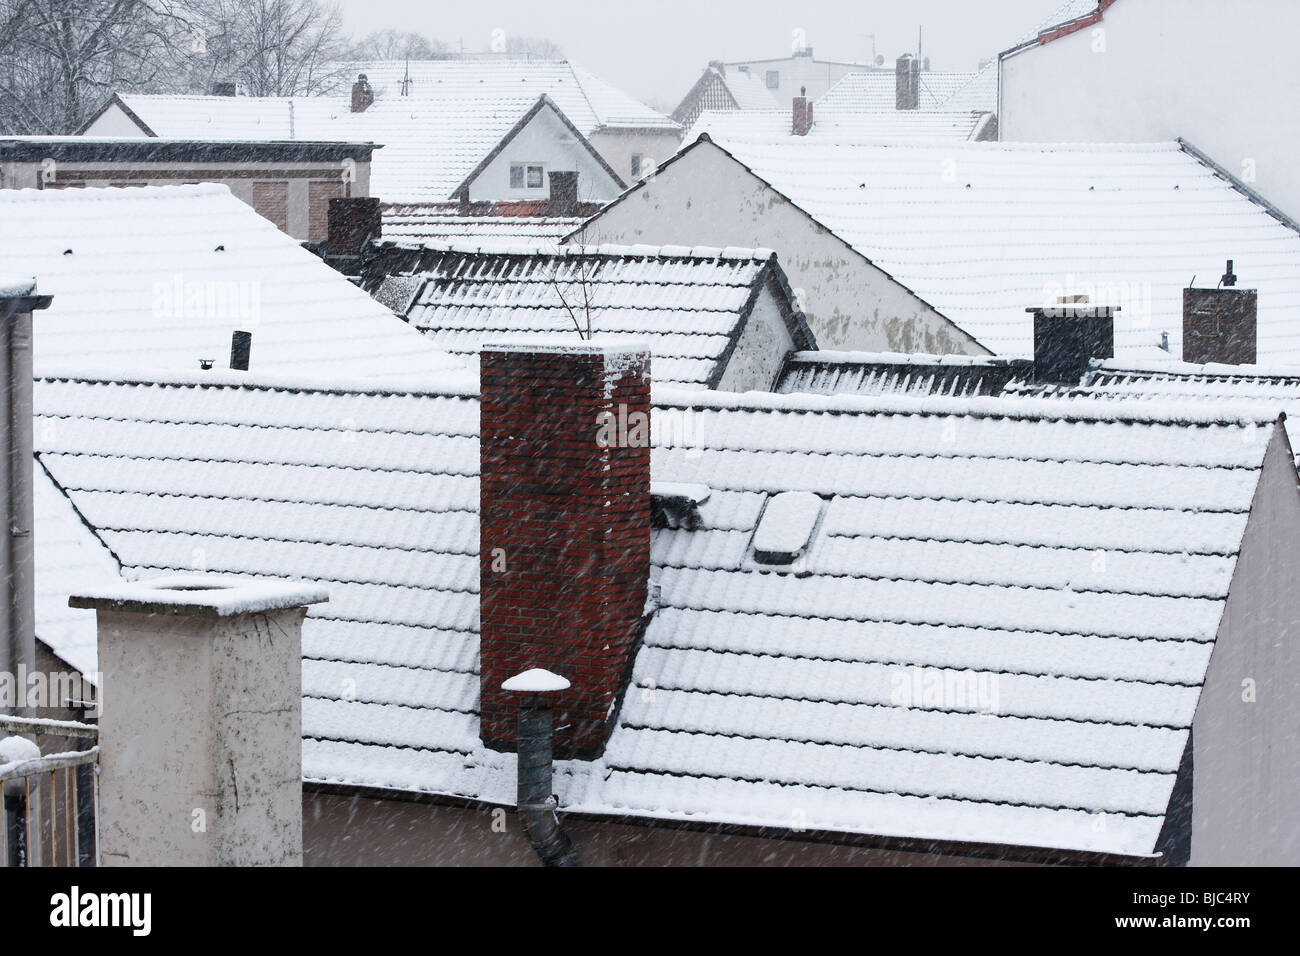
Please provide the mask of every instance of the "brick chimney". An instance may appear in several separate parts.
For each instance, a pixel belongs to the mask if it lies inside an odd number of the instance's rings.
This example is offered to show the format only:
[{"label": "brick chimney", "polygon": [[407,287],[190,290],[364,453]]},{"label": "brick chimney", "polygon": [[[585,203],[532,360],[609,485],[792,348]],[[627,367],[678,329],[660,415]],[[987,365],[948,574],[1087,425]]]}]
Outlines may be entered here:
[{"label": "brick chimney", "polygon": [[382,233],[382,217],[381,200],[376,197],[334,197],[329,199],[328,208],[327,250],[329,256],[338,257],[355,256],[360,254],[367,240],[380,238]]},{"label": "brick chimney", "polygon": [[799,96],[793,98],[792,129],[792,134],[796,136],[807,136],[813,124],[813,104],[806,96],[806,87],[801,87]]},{"label": "brick chimney", "polygon": [[896,110],[916,110],[919,106],[919,62],[909,54],[905,54],[897,58],[896,65]]},{"label": "brick chimney", "polygon": [[567,345],[488,346],[481,352],[480,401],[480,706],[482,739],[496,750],[515,750],[516,701],[500,685],[522,671],[540,667],[565,674],[572,686],[554,696],[556,756],[592,758],[602,753],[642,628],[650,566],[649,418],[650,358],[644,348]]},{"label": "brick chimney", "polygon": [[572,217],[577,215],[578,199],[578,171],[555,171],[548,173],[550,185],[550,202],[549,215],[559,217]]},{"label": "brick chimney", "polygon": [[374,101],[374,93],[365,74],[359,74],[357,80],[353,85],[351,95],[351,112],[356,113],[365,111]]},{"label": "brick chimney", "polygon": [[1236,281],[1232,260],[1228,260],[1227,267],[1219,288],[1184,288],[1183,293],[1183,333],[1182,360],[1191,363],[1254,364],[1257,360],[1257,290],[1234,288]]},{"label": "brick chimney", "polygon": [[1054,305],[1027,309],[1034,317],[1034,382],[1073,386],[1079,384],[1088,372],[1090,360],[1112,358],[1114,354],[1114,314],[1119,307],[1090,305],[1082,295],[1063,299]]}]

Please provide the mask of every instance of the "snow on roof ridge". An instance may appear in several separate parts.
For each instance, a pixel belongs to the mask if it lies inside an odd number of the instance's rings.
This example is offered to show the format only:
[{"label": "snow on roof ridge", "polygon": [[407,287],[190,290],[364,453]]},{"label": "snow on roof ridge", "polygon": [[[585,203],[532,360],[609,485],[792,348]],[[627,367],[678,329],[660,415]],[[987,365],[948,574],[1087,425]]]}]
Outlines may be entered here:
[{"label": "snow on roof ridge", "polygon": [[755,392],[735,393],[690,389],[669,385],[652,385],[652,405],[669,407],[736,410],[929,416],[1166,425],[1240,425],[1271,426],[1287,417],[1272,403],[1255,399],[1191,409],[1186,403],[1118,399],[1108,403],[1084,403],[1065,398],[1013,398],[1005,397],[869,396],[865,395]]},{"label": "snow on roof ridge", "polygon": [[[438,241],[380,240],[380,244],[387,247],[415,250],[421,249],[451,253],[500,255],[521,254],[533,256],[559,258],[586,256],[600,256],[628,258],[687,258],[705,260],[765,261],[777,257],[776,250],[764,247],[748,247],[684,246],[669,244],[602,243],[594,246],[563,245],[553,249],[540,248],[534,244],[522,243],[512,244],[502,243],[488,249],[472,241],[460,240]],[[499,217],[506,219],[518,218],[526,220],[530,217]]]},{"label": "snow on roof ridge", "polygon": [[477,398],[479,393],[477,373],[471,369],[457,370],[434,369],[430,375],[379,377],[361,377],[341,379],[337,376],[235,371],[227,369],[194,370],[154,369],[129,369],[81,364],[48,363],[38,368],[34,377],[41,381],[64,381],[91,384],[245,388],[254,390],[356,394],[401,394]]},{"label": "snow on roof ridge", "polygon": [[1183,377],[1197,377],[1300,378],[1300,365],[1265,365],[1212,363],[1198,364],[1173,360],[1166,362],[1117,359],[1107,359],[1091,363],[1095,370],[1107,373],[1159,374]]},{"label": "snow on roof ridge", "polygon": [[789,362],[818,363],[917,365],[970,366],[997,366],[1009,364],[1017,359],[993,355],[976,355],[881,352],[858,350],[809,350],[793,352]]}]

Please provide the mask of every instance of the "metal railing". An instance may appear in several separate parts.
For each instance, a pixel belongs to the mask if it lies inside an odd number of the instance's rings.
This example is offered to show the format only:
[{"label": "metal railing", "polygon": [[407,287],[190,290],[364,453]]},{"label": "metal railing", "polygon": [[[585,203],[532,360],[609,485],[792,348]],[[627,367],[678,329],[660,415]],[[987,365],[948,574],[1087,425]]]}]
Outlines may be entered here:
[{"label": "metal railing", "polygon": [[71,721],[0,716],[0,737],[15,735],[36,735],[68,738],[72,749],[0,765],[0,781],[4,794],[4,826],[0,830],[0,866],[98,866],[98,809],[99,801],[97,728],[93,725]]}]

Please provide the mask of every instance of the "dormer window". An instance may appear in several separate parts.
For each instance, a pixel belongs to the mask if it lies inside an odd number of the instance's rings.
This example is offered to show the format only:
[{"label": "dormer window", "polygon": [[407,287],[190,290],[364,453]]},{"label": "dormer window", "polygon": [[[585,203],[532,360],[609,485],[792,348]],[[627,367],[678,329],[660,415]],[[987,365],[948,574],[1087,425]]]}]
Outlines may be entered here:
[{"label": "dormer window", "polygon": [[774,494],[767,501],[752,540],[753,559],[758,565],[789,568],[800,562],[809,549],[821,516],[823,501],[819,496],[810,492],[791,491]]}]

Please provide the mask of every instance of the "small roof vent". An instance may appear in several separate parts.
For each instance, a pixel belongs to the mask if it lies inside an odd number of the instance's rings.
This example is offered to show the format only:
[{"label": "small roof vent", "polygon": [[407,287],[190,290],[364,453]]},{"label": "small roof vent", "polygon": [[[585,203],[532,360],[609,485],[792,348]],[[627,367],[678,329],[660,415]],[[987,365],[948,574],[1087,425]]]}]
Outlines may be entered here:
[{"label": "small roof vent", "polygon": [[695,530],[703,525],[698,507],[710,497],[710,489],[704,485],[668,482],[652,482],[650,486],[652,528]]},{"label": "small roof vent", "polygon": [[793,566],[806,554],[821,518],[823,499],[810,492],[791,491],[774,494],[770,497],[759,520],[752,542],[754,560],[758,565],[773,566]]}]

